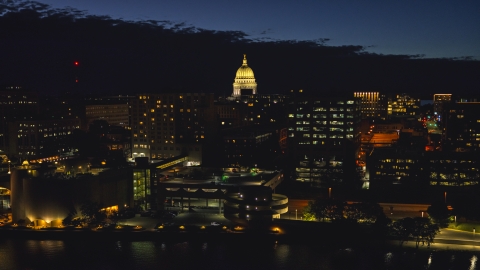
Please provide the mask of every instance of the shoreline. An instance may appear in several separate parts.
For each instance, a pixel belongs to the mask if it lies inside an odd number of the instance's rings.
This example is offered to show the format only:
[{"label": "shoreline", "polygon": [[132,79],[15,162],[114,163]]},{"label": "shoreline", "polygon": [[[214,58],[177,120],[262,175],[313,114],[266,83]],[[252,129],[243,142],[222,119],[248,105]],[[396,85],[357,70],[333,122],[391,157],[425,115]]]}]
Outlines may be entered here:
[{"label": "shoreline", "polygon": [[338,238],[331,234],[331,237],[325,238],[325,235],[309,235],[309,233],[277,234],[273,233],[253,231],[249,232],[211,232],[205,231],[201,232],[173,231],[96,231],[88,229],[68,230],[38,230],[1,228],[0,231],[0,237],[4,239],[47,240],[62,240],[123,241],[147,241],[180,242],[192,241],[197,242],[236,242],[241,243],[255,241],[255,243],[284,244],[312,244],[317,245],[320,249],[325,248],[329,249],[334,248],[362,248],[385,250],[407,250],[419,252],[432,251],[473,251],[480,252],[480,244],[465,244],[451,243],[456,241],[440,239],[432,243],[430,247],[420,245],[417,249],[414,241],[409,241],[400,246],[398,240],[387,239],[383,240],[371,238],[353,239]]}]

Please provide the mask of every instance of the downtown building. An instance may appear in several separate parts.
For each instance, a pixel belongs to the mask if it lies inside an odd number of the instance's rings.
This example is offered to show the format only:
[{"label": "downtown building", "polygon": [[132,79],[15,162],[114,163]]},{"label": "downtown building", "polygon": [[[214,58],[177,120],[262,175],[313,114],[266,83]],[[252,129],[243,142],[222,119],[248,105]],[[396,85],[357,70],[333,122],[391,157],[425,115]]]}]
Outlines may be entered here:
[{"label": "downtown building", "polygon": [[125,129],[130,129],[131,113],[131,106],[132,100],[136,99],[136,96],[125,96],[120,95],[116,96],[90,97],[86,98],[85,103],[85,122],[87,127],[95,120],[102,120],[107,121],[109,125],[122,127]]},{"label": "downtown building", "polygon": [[354,92],[354,98],[360,98],[361,100],[360,107],[362,119],[369,119],[373,118],[385,120],[387,115],[387,99],[385,95],[378,92]]},{"label": "downtown building", "polygon": [[327,187],[340,184],[353,178],[355,174],[356,160],[359,151],[360,141],[361,102],[359,98],[338,97],[304,96],[300,93],[290,101],[288,112],[288,136],[287,141],[289,154],[293,159],[296,174],[294,178],[298,181],[311,183],[312,186]]},{"label": "downtown building", "polygon": [[141,157],[147,157],[150,159],[158,159],[162,160],[182,155],[188,155],[192,164],[201,164],[202,160],[202,149],[206,142],[216,133],[214,117],[214,98],[213,94],[198,93],[170,93],[168,94],[139,94],[132,102],[131,114],[132,144],[132,158]]}]

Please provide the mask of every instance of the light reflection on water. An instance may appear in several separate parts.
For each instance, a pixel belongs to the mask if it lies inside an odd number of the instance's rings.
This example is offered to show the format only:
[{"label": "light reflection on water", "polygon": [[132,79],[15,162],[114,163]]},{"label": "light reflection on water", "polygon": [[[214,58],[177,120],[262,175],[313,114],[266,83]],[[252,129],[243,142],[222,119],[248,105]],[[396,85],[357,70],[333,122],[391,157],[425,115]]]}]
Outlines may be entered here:
[{"label": "light reflection on water", "polygon": [[420,252],[415,250],[403,251],[388,251],[348,248],[344,249],[328,248],[304,244],[267,243],[259,241],[234,243],[224,242],[177,242],[131,241],[96,241],[92,240],[78,241],[28,240],[0,239],[0,269],[107,269],[266,269],[340,269],[344,270],[351,269],[359,270],[366,269],[386,269],[390,270],[403,269],[477,269],[478,252],[445,251],[437,251],[433,250]]}]

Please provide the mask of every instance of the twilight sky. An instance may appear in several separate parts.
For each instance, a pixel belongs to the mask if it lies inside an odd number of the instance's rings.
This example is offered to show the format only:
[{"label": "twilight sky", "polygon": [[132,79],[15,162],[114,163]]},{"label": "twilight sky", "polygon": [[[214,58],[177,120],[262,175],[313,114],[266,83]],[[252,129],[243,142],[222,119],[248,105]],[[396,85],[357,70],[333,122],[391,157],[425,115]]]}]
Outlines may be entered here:
[{"label": "twilight sky", "polygon": [[436,1],[428,0],[377,1],[373,0],[355,1],[340,0],[336,1],[312,0],[281,1],[265,0],[248,0],[236,1],[214,0],[205,1],[189,0],[38,0],[55,8],[72,7],[79,10],[84,10],[93,15],[108,15],[115,19],[120,18],[127,20],[167,20],[206,29],[217,30],[236,30],[245,32],[253,38],[312,40],[323,38],[331,39],[325,44],[334,46],[345,45],[359,45],[369,47],[366,51],[383,54],[423,54],[428,58],[457,57],[470,56],[480,61],[480,0],[464,0],[454,1],[440,0]]}]

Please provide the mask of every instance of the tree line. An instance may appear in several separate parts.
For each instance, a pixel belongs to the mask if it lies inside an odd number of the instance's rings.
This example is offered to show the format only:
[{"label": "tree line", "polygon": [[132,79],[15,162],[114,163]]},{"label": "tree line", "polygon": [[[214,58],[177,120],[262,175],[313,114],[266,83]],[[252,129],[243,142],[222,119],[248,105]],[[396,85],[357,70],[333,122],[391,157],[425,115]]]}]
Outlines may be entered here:
[{"label": "tree line", "polygon": [[351,223],[367,225],[372,227],[372,231],[378,235],[394,239],[399,240],[400,245],[411,240],[414,240],[417,248],[420,244],[430,246],[434,241],[435,237],[439,232],[441,228],[447,227],[452,213],[444,203],[435,203],[427,208],[428,217],[407,217],[393,221],[385,215],[383,209],[378,203],[368,202],[362,202],[352,203],[339,200],[319,198],[309,202],[307,206],[303,209],[302,218],[308,221],[313,221],[339,223]]}]

